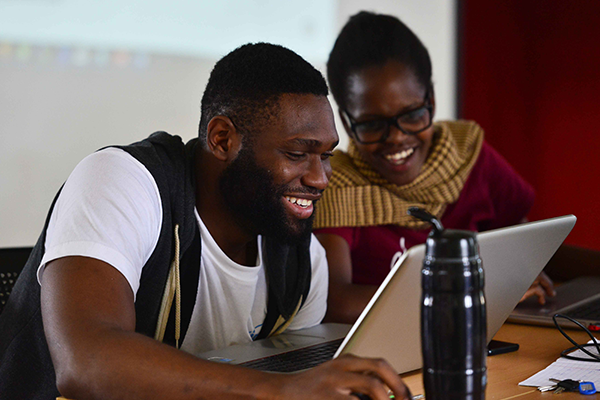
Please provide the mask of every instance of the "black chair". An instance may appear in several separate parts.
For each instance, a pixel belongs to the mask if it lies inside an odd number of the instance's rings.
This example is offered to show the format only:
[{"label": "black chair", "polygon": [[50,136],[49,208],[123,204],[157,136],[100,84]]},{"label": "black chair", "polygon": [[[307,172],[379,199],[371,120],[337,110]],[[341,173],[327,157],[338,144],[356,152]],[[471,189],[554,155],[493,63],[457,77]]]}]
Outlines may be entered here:
[{"label": "black chair", "polygon": [[19,247],[17,248],[0,248],[0,312],[1,314],[19,274],[23,268],[32,250],[32,247]]}]

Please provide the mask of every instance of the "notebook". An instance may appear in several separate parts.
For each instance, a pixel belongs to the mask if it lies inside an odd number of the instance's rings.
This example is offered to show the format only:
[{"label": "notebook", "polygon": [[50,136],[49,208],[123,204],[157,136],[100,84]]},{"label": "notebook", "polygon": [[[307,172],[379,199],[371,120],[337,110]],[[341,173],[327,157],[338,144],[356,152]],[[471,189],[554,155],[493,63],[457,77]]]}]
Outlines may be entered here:
[{"label": "notebook", "polygon": [[[317,356],[308,355],[309,365],[293,365],[306,352],[316,352],[323,346],[337,348],[334,357],[347,353],[365,357],[384,357],[400,374],[421,368],[420,321],[421,271],[425,248],[423,244],[409,249],[396,263],[360,316],[352,326],[327,323],[308,329],[292,332],[287,332],[275,337],[202,353],[200,357],[215,361],[243,365],[257,369],[281,372],[291,372],[312,367],[323,361],[315,361]],[[571,215],[484,232],[477,235],[484,271],[488,321],[488,343],[496,333],[534,280],[570,232],[576,221],[574,216]],[[270,364],[272,359],[288,359],[283,367]],[[332,356],[326,355],[325,360]]]},{"label": "notebook", "polygon": [[[552,298],[548,298],[546,304],[541,305],[534,299],[528,299],[517,306],[510,315],[508,319],[510,322],[541,325],[554,325],[552,316],[557,313],[566,315],[575,319],[587,327],[591,325],[600,328],[600,277],[581,277],[572,280],[560,285],[556,288],[557,295]],[[575,327],[575,324],[563,318],[557,319],[561,326],[570,327]]]}]

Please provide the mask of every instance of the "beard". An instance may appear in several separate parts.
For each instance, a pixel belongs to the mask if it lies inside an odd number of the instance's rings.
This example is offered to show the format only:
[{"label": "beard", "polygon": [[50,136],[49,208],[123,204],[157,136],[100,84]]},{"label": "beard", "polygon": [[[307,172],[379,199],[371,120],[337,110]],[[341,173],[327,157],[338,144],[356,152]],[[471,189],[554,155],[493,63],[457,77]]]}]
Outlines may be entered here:
[{"label": "beard", "polygon": [[219,180],[219,187],[225,203],[243,229],[254,235],[259,234],[277,239],[290,244],[296,243],[309,237],[312,231],[312,224],[314,217],[314,212],[308,219],[298,219],[290,217],[283,203],[285,193],[314,193],[315,189],[303,187],[299,188],[294,188],[288,185],[275,185],[273,177],[269,170],[257,165],[252,145],[248,144],[242,148],[238,155],[224,171]]}]

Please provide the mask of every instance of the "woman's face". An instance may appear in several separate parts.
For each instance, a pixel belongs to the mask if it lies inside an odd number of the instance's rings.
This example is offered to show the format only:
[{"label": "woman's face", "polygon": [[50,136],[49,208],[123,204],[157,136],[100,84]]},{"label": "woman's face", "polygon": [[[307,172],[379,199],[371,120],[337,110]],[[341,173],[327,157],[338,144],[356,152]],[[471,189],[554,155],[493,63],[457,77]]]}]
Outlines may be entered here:
[{"label": "woman's face", "polygon": [[[413,73],[401,64],[395,61],[391,61],[382,66],[376,66],[367,68],[350,75],[348,81],[347,112],[356,123],[365,122],[385,118],[390,118],[402,113],[414,110],[424,105],[426,96],[426,87],[421,84]],[[390,182],[397,185],[404,185],[413,181],[419,175],[429,153],[433,136],[433,130],[432,126],[417,134],[407,135],[394,126],[390,126],[389,136],[384,142],[372,144],[362,144],[354,140],[346,120],[342,118],[346,130],[354,141],[363,158],[369,162],[375,170]],[[433,94],[430,94],[430,103],[434,105]]]}]

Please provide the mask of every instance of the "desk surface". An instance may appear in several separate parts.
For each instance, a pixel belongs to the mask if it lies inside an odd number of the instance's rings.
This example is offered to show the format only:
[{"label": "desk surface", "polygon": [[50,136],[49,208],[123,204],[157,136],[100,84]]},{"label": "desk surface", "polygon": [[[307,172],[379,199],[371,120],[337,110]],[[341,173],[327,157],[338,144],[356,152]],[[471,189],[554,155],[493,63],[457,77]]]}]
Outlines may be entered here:
[{"label": "desk surface", "polygon": [[[569,393],[565,392],[559,395],[555,395],[551,392],[542,393],[531,387],[518,386],[518,383],[528,378],[548,366],[558,358],[562,350],[572,346],[560,333],[556,328],[522,325],[505,323],[493,339],[519,343],[519,351],[492,356],[487,358],[488,374],[488,383],[486,394],[486,400],[528,399],[549,400],[567,400],[576,398],[582,400],[600,400],[600,395],[596,394],[584,396],[578,393]],[[422,375],[419,371],[401,375],[414,395],[423,393]],[[581,343],[587,342],[589,338],[584,332],[575,330],[567,330],[573,339]]]},{"label": "desk surface", "polygon": [[[556,328],[522,325],[505,323],[494,338],[500,340],[519,343],[519,351],[492,356],[487,358],[488,374],[488,384],[486,394],[486,400],[531,399],[540,400],[600,400],[599,394],[585,396],[577,393],[571,393],[565,392],[556,396],[551,392],[540,393],[536,388],[519,386],[518,383],[528,378],[548,366],[559,357],[560,352],[571,345]],[[413,394],[423,394],[422,374],[418,371],[401,375]],[[567,330],[573,339],[583,344],[589,340],[588,336],[583,332],[575,330]]]}]

